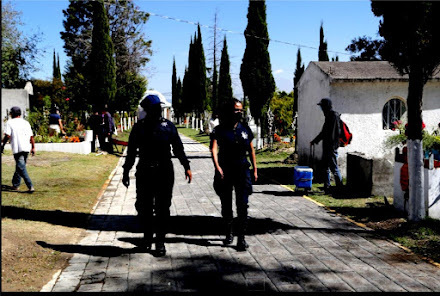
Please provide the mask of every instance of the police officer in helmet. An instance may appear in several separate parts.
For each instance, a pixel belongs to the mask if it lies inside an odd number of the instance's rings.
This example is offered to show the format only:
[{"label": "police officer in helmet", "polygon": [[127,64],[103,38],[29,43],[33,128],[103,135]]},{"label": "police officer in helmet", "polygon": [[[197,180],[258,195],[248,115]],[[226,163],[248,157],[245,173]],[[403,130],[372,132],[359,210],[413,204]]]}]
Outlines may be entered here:
[{"label": "police officer in helmet", "polygon": [[150,251],[153,240],[153,234],[156,233],[155,242],[157,256],[164,256],[166,252],[164,243],[170,216],[170,210],[174,180],[174,172],[171,157],[170,145],[173,149],[173,152],[184,168],[186,178],[190,184],[192,177],[189,162],[185,154],[183,144],[173,123],[161,116],[162,111],[160,99],[154,95],[149,95],[141,102],[141,106],[147,113],[146,117],[135,124],[130,134],[126,160],[123,166],[123,183],[127,188],[130,183],[129,172],[135,162],[137,153],[139,153],[139,161],[136,168],[136,187],[137,199],[135,205],[140,223],[144,232],[143,247]]}]

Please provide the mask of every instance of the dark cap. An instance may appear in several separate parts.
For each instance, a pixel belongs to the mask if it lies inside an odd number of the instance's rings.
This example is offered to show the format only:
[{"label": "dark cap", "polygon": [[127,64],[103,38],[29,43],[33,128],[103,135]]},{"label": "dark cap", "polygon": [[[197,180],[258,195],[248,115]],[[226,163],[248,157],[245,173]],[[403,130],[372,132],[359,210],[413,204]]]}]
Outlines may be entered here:
[{"label": "dark cap", "polygon": [[141,101],[140,106],[145,109],[158,104],[163,104],[163,102],[161,102],[159,97],[155,95],[148,95],[148,96],[144,98],[145,99]]},{"label": "dark cap", "polygon": [[316,105],[320,105],[323,109],[332,109],[332,101],[328,98],[322,98],[320,102]]},{"label": "dark cap", "polygon": [[16,117],[21,115],[21,109],[17,106],[15,106],[11,108],[10,113],[12,117]]}]

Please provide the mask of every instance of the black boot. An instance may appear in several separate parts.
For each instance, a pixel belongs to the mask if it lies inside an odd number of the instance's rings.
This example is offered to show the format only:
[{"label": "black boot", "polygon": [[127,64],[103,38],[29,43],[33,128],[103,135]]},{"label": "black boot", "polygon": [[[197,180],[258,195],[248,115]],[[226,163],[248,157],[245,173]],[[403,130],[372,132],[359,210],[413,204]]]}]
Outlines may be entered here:
[{"label": "black boot", "polygon": [[165,242],[159,241],[157,242],[156,243],[156,256],[159,257],[165,256],[166,252],[166,249],[164,243]]},{"label": "black boot", "polygon": [[238,238],[236,250],[237,248],[237,251],[245,251],[248,247],[249,249],[249,246],[245,240],[245,236],[244,235],[240,235]]},{"label": "black boot", "polygon": [[225,245],[230,245],[233,241],[232,225],[232,221],[226,223],[226,233],[224,241],[223,241]]}]

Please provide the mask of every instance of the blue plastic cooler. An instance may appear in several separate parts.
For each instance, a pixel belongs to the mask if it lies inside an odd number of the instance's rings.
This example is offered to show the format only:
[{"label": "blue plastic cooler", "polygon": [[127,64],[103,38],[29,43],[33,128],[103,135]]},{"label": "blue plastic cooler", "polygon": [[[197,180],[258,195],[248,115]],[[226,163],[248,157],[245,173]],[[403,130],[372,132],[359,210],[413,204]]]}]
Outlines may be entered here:
[{"label": "blue plastic cooler", "polygon": [[304,188],[310,190],[312,187],[313,173],[313,169],[309,167],[305,166],[297,166],[295,167],[294,168],[294,185],[298,188]]}]

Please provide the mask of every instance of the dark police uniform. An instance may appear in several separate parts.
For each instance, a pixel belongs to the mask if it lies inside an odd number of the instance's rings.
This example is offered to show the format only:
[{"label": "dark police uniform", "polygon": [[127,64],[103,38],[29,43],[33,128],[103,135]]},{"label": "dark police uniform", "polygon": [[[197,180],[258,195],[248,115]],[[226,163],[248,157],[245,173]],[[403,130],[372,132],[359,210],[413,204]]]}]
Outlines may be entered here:
[{"label": "dark police uniform", "polygon": [[[135,124],[130,134],[127,154],[125,163],[123,167],[125,172],[128,172],[134,164],[138,152],[139,154],[139,161],[136,168],[136,179],[137,199],[135,206],[144,231],[146,240],[151,240],[154,232],[156,233],[156,239],[163,242],[167,229],[168,222],[170,214],[170,210],[174,180],[174,172],[172,163],[170,145],[173,149],[173,152],[185,169],[185,171],[190,169],[189,162],[185,154],[183,145],[176,128],[172,122],[161,117],[158,121],[149,122],[145,118]],[[153,209],[156,216],[155,229],[153,229]]]},{"label": "dark police uniform", "polygon": [[218,162],[224,173],[223,180],[217,170],[214,177],[214,189],[221,199],[222,209],[222,215],[227,224],[233,220],[232,205],[232,190],[234,187],[236,194],[236,202],[238,222],[238,227],[237,231],[239,235],[244,233],[246,226],[248,210],[248,198],[252,191],[252,182],[249,168],[250,164],[247,159],[247,153],[254,137],[252,132],[248,126],[239,122],[235,128],[228,128],[221,124],[214,129],[211,135],[211,139],[216,139],[219,147],[218,158]]}]

